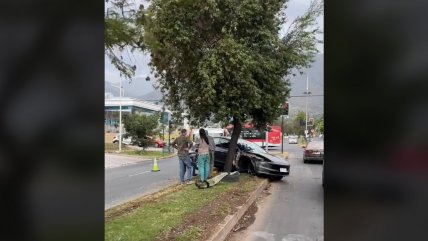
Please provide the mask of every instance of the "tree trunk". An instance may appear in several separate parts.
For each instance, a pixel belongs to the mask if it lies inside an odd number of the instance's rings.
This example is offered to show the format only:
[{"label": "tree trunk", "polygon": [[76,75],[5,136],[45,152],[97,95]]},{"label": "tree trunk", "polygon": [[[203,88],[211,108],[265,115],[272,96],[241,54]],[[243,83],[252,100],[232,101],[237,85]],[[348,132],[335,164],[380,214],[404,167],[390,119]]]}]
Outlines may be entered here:
[{"label": "tree trunk", "polygon": [[232,169],[232,166],[233,160],[235,156],[237,148],[237,143],[242,129],[242,125],[240,120],[234,117],[233,118],[233,131],[230,143],[227,157],[226,161],[225,170],[226,172],[230,173]]}]

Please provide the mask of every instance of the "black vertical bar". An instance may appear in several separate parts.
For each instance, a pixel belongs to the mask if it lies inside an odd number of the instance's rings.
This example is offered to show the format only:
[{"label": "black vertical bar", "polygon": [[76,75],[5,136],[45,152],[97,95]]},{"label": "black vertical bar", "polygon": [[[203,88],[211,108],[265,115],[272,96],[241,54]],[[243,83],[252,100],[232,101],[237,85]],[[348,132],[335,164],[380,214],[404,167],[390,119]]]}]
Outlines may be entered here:
[{"label": "black vertical bar", "polygon": [[282,114],[281,119],[282,119],[281,124],[281,154],[283,154],[283,147],[284,131],[284,127],[283,129],[284,123],[284,117]]}]

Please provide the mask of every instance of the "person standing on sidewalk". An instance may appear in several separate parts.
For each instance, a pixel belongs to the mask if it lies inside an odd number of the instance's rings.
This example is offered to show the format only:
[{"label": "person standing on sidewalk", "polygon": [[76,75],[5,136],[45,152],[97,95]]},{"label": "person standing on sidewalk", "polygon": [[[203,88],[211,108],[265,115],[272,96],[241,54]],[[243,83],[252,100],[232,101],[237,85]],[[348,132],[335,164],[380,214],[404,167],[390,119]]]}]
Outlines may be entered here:
[{"label": "person standing on sidewalk", "polygon": [[212,178],[213,176],[214,163],[215,145],[214,140],[209,134],[207,130],[206,132],[209,142],[209,167],[208,178]]},{"label": "person standing on sidewalk", "polygon": [[199,172],[200,180],[201,182],[205,182],[208,178],[209,172],[209,140],[207,136],[206,132],[202,127],[199,131],[200,139],[197,144],[198,150],[198,158],[197,163]]},{"label": "person standing on sidewalk", "polygon": [[[171,144],[173,148],[177,149],[179,161],[179,176],[181,184],[183,184],[187,182],[187,184],[192,184],[192,167],[191,160],[189,154],[189,149],[193,146],[193,142],[189,141],[187,137],[187,131],[186,129],[182,129],[180,133],[181,133],[179,137],[174,140]],[[186,180],[184,179],[186,171],[187,173],[187,180]]]}]

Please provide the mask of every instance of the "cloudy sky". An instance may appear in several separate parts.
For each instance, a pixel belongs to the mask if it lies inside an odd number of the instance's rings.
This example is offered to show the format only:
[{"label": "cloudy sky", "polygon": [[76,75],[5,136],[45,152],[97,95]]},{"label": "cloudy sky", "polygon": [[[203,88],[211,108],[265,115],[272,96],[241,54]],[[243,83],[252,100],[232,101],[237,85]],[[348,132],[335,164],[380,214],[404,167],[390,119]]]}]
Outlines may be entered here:
[{"label": "cloudy sky", "polygon": [[[123,81],[123,85],[130,85],[123,88],[128,89],[132,89],[133,94],[142,95],[154,90],[152,86],[154,81],[154,77],[150,73],[150,68],[148,67],[149,59],[148,55],[136,52],[132,53],[129,51],[123,51],[123,58],[128,62],[132,64],[137,66],[136,74],[131,83]],[[302,15],[306,11],[310,4],[310,0],[290,0],[288,3],[288,7],[286,10],[286,14],[289,21],[285,24],[280,33],[282,35],[286,32],[288,28],[290,23],[298,16]],[[120,77],[119,73],[110,62],[110,61],[106,55],[105,60],[105,81],[112,83],[119,83],[121,77]],[[322,15],[317,20],[321,30],[324,31],[324,20]],[[318,44],[318,50],[323,53],[323,44]],[[150,82],[145,81],[146,76],[152,77]],[[141,2],[147,7],[147,1],[140,1],[136,0],[136,2]],[[323,35],[319,35],[317,39],[323,40]]]}]

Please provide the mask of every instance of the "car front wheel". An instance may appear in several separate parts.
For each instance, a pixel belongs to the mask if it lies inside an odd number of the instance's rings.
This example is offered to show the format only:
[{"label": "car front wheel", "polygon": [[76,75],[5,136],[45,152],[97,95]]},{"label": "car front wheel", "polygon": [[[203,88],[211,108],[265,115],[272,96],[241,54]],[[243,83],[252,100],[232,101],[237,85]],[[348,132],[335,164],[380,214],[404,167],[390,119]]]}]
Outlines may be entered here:
[{"label": "car front wheel", "polygon": [[272,176],[268,178],[273,181],[278,181],[282,179],[284,177],[282,176]]},{"label": "car front wheel", "polygon": [[255,169],[253,165],[253,164],[250,163],[248,166],[248,173],[253,176],[257,175],[256,174]]}]

